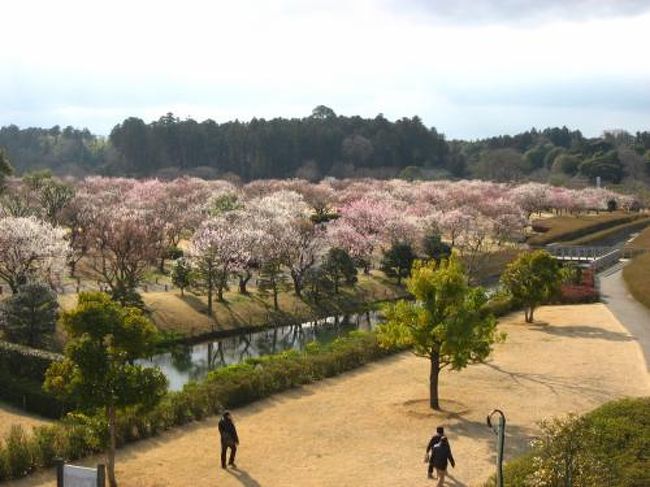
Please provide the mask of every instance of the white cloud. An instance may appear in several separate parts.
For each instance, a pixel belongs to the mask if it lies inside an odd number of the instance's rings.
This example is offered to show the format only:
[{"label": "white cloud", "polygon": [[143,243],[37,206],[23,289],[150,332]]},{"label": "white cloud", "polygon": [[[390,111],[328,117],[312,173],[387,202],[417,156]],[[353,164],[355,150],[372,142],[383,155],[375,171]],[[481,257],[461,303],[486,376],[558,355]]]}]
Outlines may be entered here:
[{"label": "white cloud", "polygon": [[[568,14],[566,21],[554,17],[538,24],[519,25],[497,19],[483,24],[431,21],[429,17],[408,15],[419,10],[397,12],[385,2],[295,1],[129,1],[100,2],[23,0],[4,5],[6,24],[0,32],[0,124],[19,123],[24,125],[73,124],[108,133],[113,125],[131,114],[149,120],[168,112],[221,121],[240,118],[308,115],[313,106],[326,103],[340,113],[373,116],[380,112],[391,118],[418,114],[428,123],[456,137],[496,134],[499,128],[479,113],[504,108],[504,125],[516,129],[547,123],[549,113],[561,106],[563,116],[584,128],[594,120],[587,113],[605,97],[604,112],[615,111],[619,126],[637,129],[640,118],[630,113],[642,91],[621,93],[630,83],[638,87],[650,80],[650,64],[643,62],[650,15],[635,15],[639,2],[626,2],[624,16],[609,18],[598,15],[585,21]],[[572,89],[575,94],[574,107],[566,107]],[[599,86],[579,94],[581,85]],[[639,103],[647,118],[650,108]]]}]

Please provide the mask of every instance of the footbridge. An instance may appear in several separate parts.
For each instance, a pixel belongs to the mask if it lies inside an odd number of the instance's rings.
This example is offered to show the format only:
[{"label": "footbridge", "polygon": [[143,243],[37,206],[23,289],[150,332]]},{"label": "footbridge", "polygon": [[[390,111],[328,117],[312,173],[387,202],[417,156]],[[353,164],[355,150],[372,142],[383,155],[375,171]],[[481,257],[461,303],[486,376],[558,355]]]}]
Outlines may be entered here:
[{"label": "footbridge", "polygon": [[546,247],[547,251],[558,260],[565,262],[572,262],[584,267],[588,267],[596,271],[598,271],[616,264],[623,255],[623,251],[622,247],[587,246],[569,246],[551,245]]}]

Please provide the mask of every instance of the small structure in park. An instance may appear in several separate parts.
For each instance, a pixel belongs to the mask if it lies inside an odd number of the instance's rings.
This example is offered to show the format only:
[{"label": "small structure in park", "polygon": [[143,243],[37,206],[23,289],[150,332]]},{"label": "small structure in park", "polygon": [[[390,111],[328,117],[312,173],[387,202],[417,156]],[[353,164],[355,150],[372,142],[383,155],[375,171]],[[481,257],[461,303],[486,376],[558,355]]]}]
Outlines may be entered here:
[{"label": "small structure in park", "polygon": [[65,464],[62,460],[57,462],[57,487],[105,487],[105,466],[100,464],[95,468],[90,468]]}]

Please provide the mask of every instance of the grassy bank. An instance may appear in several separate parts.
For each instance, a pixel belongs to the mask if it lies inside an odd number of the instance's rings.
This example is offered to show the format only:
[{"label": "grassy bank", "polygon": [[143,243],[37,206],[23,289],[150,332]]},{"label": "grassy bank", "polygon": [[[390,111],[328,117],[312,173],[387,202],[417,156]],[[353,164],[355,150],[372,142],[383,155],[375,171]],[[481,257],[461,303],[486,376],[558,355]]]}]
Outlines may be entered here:
[{"label": "grassy bank", "polygon": [[[317,301],[306,298],[302,299],[288,289],[279,294],[279,310],[274,309],[271,297],[260,295],[254,286],[250,286],[250,293],[244,296],[233,290],[225,292],[224,302],[214,301],[212,315],[208,313],[207,296],[186,292],[183,297],[178,290],[163,292],[147,292],[142,294],[143,299],[151,314],[152,319],[160,331],[166,334],[187,340],[230,335],[247,330],[269,326],[289,325],[331,316],[365,311],[378,302],[397,299],[406,295],[404,288],[395,284],[394,280],[389,280],[376,270],[369,275],[359,275],[359,281],[355,286],[341,287],[339,294],[326,295]],[[76,294],[60,295],[60,304],[65,309],[72,309],[76,304],[77,298]]]},{"label": "grassy bank", "polygon": [[634,258],[632,262],[623,269],[623,277],[631,294],[633,295],[635,299],[643,304],[650,309],[650,251],[645,253]]},{"label": "grassy bank", "polygon": [[617,242],[603,243],[609,239],[618,240],[620,241],[624,235],[629,235],[639,230],[645,229],[646,227],[650,226],[650,218],[646,217],[629,223],[626,223],[609,228],[572,240],[566,242],[566,244],[573,245],[610,245]]},{"label": "grassy bank", "polygon": [[638,301],[650,309],[650,226],[642,232],[632,241],[625,247],[625,251],[631,255],[636,255],[631,262],[623,270],[623,277],[630,292],[634,297]]},{"label": "grassy bank", "polygon": [[541,220],[537,220],[533,222],[533,228],[541,232],[528,238],[528,244],[535,246],[541,246],[556,242],[566,242],[578,239],[587,235],[621,225],[631,223],[642,218],[647,218],[647,214],[633,214],[617,211],[618,212],[595,214],[597,215],[566,215],[556,216]]}]

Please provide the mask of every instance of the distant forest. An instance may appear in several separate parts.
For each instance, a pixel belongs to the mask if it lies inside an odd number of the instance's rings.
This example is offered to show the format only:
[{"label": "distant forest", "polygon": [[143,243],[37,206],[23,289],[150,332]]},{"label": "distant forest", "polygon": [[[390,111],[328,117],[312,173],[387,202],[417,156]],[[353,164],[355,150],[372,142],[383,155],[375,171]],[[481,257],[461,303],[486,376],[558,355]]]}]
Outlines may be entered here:
[{"label": "distant forest", "polygon": [[650,132],[629,133],[622,131],[607,132],[597,138],[585,138],[580,131],[566,128],[533,129],[513,136],[507,135],[472,141],[448,140],[434,128],[427,128],[418,117],[405,118],[392,122],[380,115],[371,119],[339,116],[330,108],[318,105],[309,117],[298,119],[254,119],[248,122],[233,121],[220,124],[212,120],[200,122],[190,119],[181,120],[170,113],[151,123],[132,117],[115,126],[107,138],[70,127],[34,128],[21,129],[14,125],[0,128],[0,144],[17,174],[47,169],[56,174],[81,176],[89,174],[120,176],[172,178],[184,174],[207,178],[221,178],[246,181],[254,179],[298,177],[314,181],[326,176],[345,177],[401,177],[407,179],[476,178],[497,181],[528,179],[564,184],[593,181],[599,175],[604,183],[650,182]]}]

